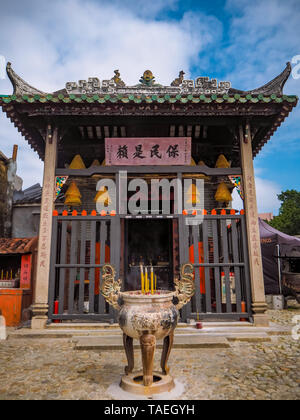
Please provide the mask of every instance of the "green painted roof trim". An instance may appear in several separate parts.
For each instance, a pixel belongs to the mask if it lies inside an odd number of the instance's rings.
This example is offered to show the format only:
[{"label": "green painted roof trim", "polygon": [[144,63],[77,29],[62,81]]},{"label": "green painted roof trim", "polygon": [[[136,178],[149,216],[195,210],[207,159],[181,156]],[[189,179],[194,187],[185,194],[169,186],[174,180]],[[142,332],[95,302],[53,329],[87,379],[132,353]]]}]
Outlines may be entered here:
[{"label": "green painted roof trim", "polygon": [[105,102],[115,103],[119,102],[126,103],[132,102],[138,104],[143,102],[150,103],[177,103],[186,103],[190,102],[195,103],[210,103],[214,102],[219,104],[222,103],[248,103],[271,103],[269,102],[281,103],[285,101],[291,103],[297,102],[298,97],[293,95],[287,95],[277,96],[273,94],[270,96],[265,96],[261,94],[255,96],[250,94],[243,96],[236,94],[232,96],[227,95],[219,96],[214,94],[210,96],[202,95],[197,96],[189,95],[185,96],[179,95],[174,96],[166,95],[162,96],[154,95],[150,96],[140,95],[133,95],[123,96],[119,94],[117,95],[106,95],[102,96],[96,95],[91,96],[85,95],[76,95],[72,94],[68,96],[61,94],[57,96],[50,94],[45,96],[39,95],[35,95],[31,97],[24,95],[21,98],[14,95],[0,95],[0,103],[9,103],[13,102],[22,103],[33,103],[38,102],[45,103],[49,102],[58,103],[71,103],[75,102],[80,103],[84,102],[91,103],[107,103]]}]

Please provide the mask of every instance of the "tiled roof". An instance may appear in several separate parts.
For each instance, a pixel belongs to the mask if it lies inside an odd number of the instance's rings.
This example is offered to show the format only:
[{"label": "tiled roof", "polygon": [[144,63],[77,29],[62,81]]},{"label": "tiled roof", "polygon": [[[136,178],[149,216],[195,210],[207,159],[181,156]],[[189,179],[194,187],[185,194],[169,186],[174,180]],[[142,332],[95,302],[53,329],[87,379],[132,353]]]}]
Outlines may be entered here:
[{"label": "tiled roof", "polygon": [[[41,203],[42,195],[42,188],[39,183],[38,183],[22,191],[17,191],[14,193],[13,200],[13,204],[15,205],[28,204],[39,204]],[[57,197],[56,202],[59,203],[64,200],[64,194],[62,193]]]},{"label": "tiled roof", "polygon": [[140,95],[123,95],[119,94],[115,95],[96,95],[90,96],[85,94],[81,95],[66,95],[62,94],[56,95],[49,94],[44,96],[38,95],[31,96],[25,95],[18,97],[14,95],[0,96],[0,104],[19,103],[101,103],[158,103],[168,103],[172,104],[177,103],[217,103],[215,104],[227,103],[231,104],[236,103],[281,103],[283,102],[296,103],[298,98],[294,95],[279,95],[273,94],[269,96],[265,96],[262,94],[257,95],[249,94],[244,96],[239,94],[219,96],[215,94],[211,95],[178,95],[174,96],[168,95],[154,95],[150,96]]},{"label": "tiled roof", "polygon": [[36,249],[38,242],[38,238],[36,237],[32,237],[34,238],[16,238],[12,239],[4,238],[0,238],[0,255],[3,254],[24,254],[32,252]]},{"label": "tiled roof", "polygon": [[21,204],[36,203],[40,203],[41,201],[42,191],[42,187],[38,183],[34,185],[23,191],[15,192],[13,198],[14,204]]}]

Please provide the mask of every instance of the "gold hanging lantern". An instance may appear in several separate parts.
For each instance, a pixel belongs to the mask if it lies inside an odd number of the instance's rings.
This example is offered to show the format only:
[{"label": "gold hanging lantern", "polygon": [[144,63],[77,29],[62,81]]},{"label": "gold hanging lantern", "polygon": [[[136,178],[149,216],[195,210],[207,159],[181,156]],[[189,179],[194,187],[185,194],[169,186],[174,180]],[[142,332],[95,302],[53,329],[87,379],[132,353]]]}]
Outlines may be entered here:
[{"label": "gold hanging lantern", "polygon": [[101,166],[101,165],[98,159],[96,159],[92,162],[91,167],[96,166]]},{"label": "gold hanging lantern", "polygon": [[187,192],[187,196],[188,198],[187,203],[190,204],[194,204],[192,205],[198,204],[201,202],[200,197],[200,193],[195,184],[191,184]]},{"label": "gold hanging lantern", "polygon": [[202,160],[201,159],[198,163],[198,166],[206,166],[205,162]]},{"label": "gold hanging lantern", "polygon": [[228,202],[232,201],[232,197],[228,188],[224,182],[221,182],[218,187],[215,196],[215,200],[218,202]]},{"label": "gold hanging lantern", "polygon": [[65,195],[66,195],[66,198],[64,204],[67,206],[73,206],[71,207],[81,206],[82,202],[81,201],[81,194],[75,182],[73,181],[72,181]]},{"label": "gold hanging lantern", "polygon": [[218,168],[228,168],[230,167],[230,163],[227,161],[226,157],[222,154],[218,157],[215,167]]},{"label": "gold hanging lantern", "polygon": [[78,153],[73,159],[69,167],[69,169],[86,169],[86,167],[80,155]]},{"label": "gold hanging lantern", "polygon": [[108,190],[106,186],[104,190],[102,190],[98,191],[94,199],[94,200],[96,203],[99,202],[104,203],[104,206],[107,207],[112,203],[112,201],[108,193]]}]

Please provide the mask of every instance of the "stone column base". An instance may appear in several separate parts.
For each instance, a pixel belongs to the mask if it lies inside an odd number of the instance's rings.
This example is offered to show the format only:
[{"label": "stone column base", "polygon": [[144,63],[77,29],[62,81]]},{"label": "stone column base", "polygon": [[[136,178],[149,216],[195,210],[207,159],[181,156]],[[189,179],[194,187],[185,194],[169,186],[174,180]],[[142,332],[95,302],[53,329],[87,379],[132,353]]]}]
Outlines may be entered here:
[{"label": "stone column base", "polygon": [[31,329],[36,329],[34,330],[41,329],[45,329],[48,320],[48,316],[40,317],[36,316],[38,317],[33,317],[31,321]]},{"label": "stone column base", "polygon": [[269,321],[270,323],[269,316],[266,314],[255,314],[253,315],[254,325],[256,327],[269,327]]},{"label": "stone column base", "polygon": [[259,327],[268,327],[269,325],[269,318],[266,312],[268,308],[266,303],[265,301],[263,302],[256,302],[252,304],[253,317],[254,321],[254,326]]},{"label": "stone column base", "polygon": [[40,304],[34,303],[31,307],[33,314],[33,316],[31,322],[31,328],[34,329],[44,329],[48,320],[48,304]]}]

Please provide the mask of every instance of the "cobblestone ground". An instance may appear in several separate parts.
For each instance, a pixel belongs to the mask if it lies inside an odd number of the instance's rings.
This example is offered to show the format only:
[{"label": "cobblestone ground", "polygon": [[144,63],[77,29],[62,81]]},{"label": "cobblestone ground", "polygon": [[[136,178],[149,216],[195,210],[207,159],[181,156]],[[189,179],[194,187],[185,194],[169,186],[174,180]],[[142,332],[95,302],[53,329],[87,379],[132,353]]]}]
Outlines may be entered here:
[{"label": "cobblestone ground", "polygon": [[[200,350],[184,350],[176,349],[172,351],[170,361],[171,372],[176,378],[185,383],[185,392],[180,399],[249,399],[296,400],[300,399],[300,340],[296,341],[289,336],[274,337],[273,343],[235,343],[230,349]],[[57,340],[10,339],[0,342],[0,400],[35,399],[111,399],[106,390],[112,383],[118,380],[126,362],[123,351],[103,352],[74,350],[71,341],[61,339]],[[292,325],[292,317],[300,314],[300,305],[284,311],[269,311],[273,322]],[[141,366],[140,354],[136,351],[137,365]],[[155,366],[159,366],[158,353]]]}]

